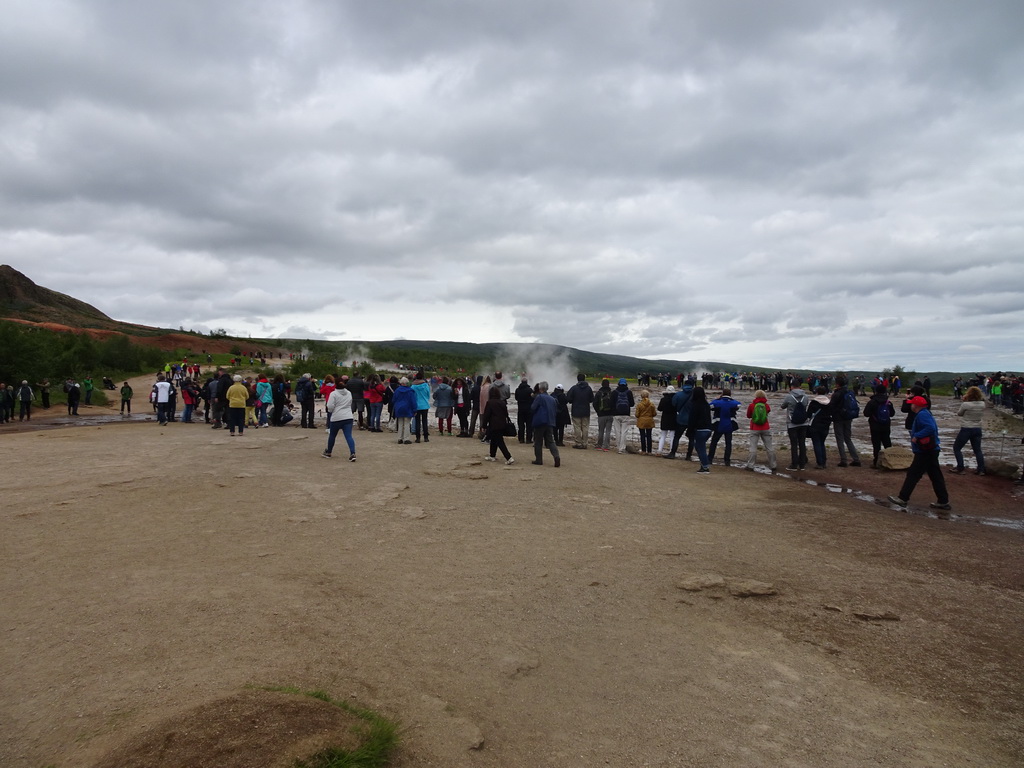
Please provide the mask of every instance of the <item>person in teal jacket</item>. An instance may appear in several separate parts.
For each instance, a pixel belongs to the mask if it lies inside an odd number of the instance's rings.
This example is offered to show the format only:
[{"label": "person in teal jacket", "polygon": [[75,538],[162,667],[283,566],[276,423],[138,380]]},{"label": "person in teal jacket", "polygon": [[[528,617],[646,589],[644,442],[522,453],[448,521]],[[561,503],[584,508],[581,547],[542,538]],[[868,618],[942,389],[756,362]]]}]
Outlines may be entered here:
[{"label": "person in teal jacket", "polygon": [[911,430],[911,446],[914,456],[911,466],[908,470],[904,483],[898,496],[889,496],[889,501],[901,507],[907,506],[911,495],[918,482],[927,473],[937,498],[930,506],[936,509],[946,511],[951,509],[947,490],[939,462],[940,449],[938,429],[935,420],[928,407],[928,400],[922,396],[911,397],[907,402],[915,416]]},{"label": "person in teal jacket", "polygon": [[428,421],[429,410],[431,401],[431,392],[430,385],[425,379],[424,373],[421,369],[416,375],[411,387],[417,398],[417,407],[413,432],[416,436],[415,442],[429,442]]}]

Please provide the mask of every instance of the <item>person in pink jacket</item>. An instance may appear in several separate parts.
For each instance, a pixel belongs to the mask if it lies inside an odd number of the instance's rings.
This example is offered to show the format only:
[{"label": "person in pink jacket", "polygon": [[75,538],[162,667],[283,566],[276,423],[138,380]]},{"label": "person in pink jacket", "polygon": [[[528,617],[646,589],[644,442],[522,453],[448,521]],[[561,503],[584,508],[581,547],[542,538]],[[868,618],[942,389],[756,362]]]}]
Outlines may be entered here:
[{"label": "person in pink jacket", "polygon": [[762,390],[757,390],[754,394],[754,398],[747,409],[747,418],[750,419],[749,434],[750,454],[745,466],[747,470],[753,470],[756,461],[758,441],[762,442],[768,457],[769,468],[774,472],[777,466],[776,456],[773,446],[768,417],[771,409],[767,402],[766,393]]}]

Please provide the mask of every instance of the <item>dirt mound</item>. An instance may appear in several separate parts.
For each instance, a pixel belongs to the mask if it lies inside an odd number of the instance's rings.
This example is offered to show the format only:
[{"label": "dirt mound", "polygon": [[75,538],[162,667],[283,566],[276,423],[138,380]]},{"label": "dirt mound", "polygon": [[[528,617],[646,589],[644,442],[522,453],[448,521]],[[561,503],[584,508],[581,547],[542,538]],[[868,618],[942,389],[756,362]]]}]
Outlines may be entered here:
[{"label": "dirt mound", "polygon": [[249,768],[256,766],[291,768],[297,759],[306,759],[329,747],[351,750],[360,745],[356,728],[366,722],[333,704],[306,695],[253,690],[243,692],[196,708],[182,715],[162,722],[149,732],[130,741],[94,764],[94,768],[150,768],[188,766],[195,768]]}]

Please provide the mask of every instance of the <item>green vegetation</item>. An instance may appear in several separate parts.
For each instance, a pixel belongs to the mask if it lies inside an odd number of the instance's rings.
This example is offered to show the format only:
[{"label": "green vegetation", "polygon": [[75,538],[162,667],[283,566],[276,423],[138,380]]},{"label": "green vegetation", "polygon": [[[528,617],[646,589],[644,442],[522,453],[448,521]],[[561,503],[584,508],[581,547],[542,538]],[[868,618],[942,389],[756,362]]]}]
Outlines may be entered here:
[{"label": "green vegetation", "polygon": [[59,393],[61,381],[70,376],[80,379],[91,373],[100,388],[102,376],[108,376],[115,380],[125,375],[135,375],[147,369],[156,370],[163,365],[165,353],[151,347],[133,344],[124,336],[116,335],[104,341],[97,341],[87,334],[60,333],[12,322],[0,321],[0,350],[4,350],[0,362],[0,380],[7,382],[26,380],[33,386],[47,378]]},{"label": "green vegetation", "polygon": [[379,715],[371,710],[354,706],[343,700],[334,699],[324,691],[304,691],[295,687],[278,686],[261,688],[265,690],[307,696],[320,700],[344,710],[363,720],[365,724],[357,729],[356,733],[360,738],[361,743],[356,749],[348,750],[330,747],[304,760],[297,760],[294,768],[382,768],[387,765],[399,741],[398,724]]}]

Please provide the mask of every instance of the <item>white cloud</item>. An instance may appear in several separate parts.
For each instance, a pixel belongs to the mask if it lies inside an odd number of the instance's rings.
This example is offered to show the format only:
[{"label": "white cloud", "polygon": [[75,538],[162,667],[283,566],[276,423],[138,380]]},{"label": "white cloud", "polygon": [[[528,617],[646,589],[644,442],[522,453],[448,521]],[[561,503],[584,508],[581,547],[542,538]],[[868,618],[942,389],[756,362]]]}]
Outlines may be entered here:
[{"label": "white cloud", "polygon": [[[970,12],[930,3],[814,3],[593,2],[431,5],[341,2],[91,3],[13,0],[0,32],[0,258],[42,285],[69,293],[120,319],[171,327],[220,327],[273,336],[307,328],[311,337],[538,341],[634,355],[677,355],[766,365],[832,367],[859,361],[879,367],[915,357],[916,366],[973,369],[1015,348],[1024,304],[1024,143],[1021,139],[1019,9],[1011,0],[994,0]],[[984,328],[985,349],[963,343],[965,329]]]}]

